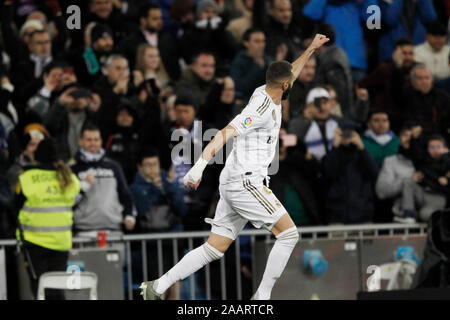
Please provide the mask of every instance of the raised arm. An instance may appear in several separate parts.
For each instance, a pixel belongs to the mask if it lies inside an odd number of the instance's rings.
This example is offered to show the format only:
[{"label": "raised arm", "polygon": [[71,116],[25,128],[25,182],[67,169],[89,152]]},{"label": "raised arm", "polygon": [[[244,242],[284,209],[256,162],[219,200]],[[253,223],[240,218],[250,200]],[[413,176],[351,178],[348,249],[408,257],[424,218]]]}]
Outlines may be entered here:
[{"label": "raised arm", "polygon": [[312,42],[306,50],[304,51],[302,55],[293,62],[292,63],[292,67],[293,79],[291,80],[291,84],[297,79],[301,71],[314,52],[318,49],[325,43],[329,41],[329,40],[330,39],[325,36],[320,34],[316,34]]},{"label": "raised arm", "polygon": [[193,167],[189,171],[183,179],[183,184],[191,188],[197,189],[201,181],[202,174],[208,163],[221,148],[226,144],[229,139],[238,135],[237,131],[232,125],[228,125],[218,132],[215,136],[208,144],[203,151],[201,155]]}]

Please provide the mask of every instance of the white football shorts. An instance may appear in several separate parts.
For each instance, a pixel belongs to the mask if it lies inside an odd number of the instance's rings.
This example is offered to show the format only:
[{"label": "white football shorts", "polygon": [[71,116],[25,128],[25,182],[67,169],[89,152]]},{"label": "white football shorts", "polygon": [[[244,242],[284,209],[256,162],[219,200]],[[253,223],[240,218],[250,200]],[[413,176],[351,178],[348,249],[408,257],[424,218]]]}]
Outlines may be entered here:
[{"label": "white football shorts", "polygon": [[205,219],[206,222],[212,225],[211,232],[235,240],[248,221],[252,223],[254,227],[258,228],[262,227],[270,231],[276,223],[287,211],[270,189],[263,185],[262,178],[260,184],[253,179],[245,179],[242,181],[219,185],[220,198],[215,213],[214,219]]}]

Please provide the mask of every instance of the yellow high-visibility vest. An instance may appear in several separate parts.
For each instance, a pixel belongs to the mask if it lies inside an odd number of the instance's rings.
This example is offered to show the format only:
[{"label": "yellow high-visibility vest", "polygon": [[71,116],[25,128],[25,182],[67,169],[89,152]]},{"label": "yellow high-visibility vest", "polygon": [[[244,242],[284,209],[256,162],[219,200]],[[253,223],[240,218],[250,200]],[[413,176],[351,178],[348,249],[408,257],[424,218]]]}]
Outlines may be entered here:
[{"label": "yellow high-visibility vest", "polygon": [[[72,173],[72,183],[67,187],[63,193],[59,185],[56,170],[30,169],[20,175],[19,179],[23,194],[26,198],[23,208],[19,211],[19,222],[22,228],[24,240],[49,249],[61,251],[68,251],[72,246],[72,237],[73,213],[72,208],[74,204],[75,196],[80,192],[80,184],[78,178]],[[20,240],[19,230],[15,233]]]}]

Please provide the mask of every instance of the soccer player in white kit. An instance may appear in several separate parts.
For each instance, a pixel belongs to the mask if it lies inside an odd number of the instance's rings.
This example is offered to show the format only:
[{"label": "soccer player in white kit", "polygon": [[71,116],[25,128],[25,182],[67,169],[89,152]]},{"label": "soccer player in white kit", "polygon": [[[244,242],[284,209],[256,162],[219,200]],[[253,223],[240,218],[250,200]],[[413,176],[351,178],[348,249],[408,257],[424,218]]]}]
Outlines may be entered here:
[{"label": "soccer player in white kit", "polygon": [[269,255],[261,283],[253,296],[254,300],[269,300],[276,280],[280,277],[299,238],[297,228],[284,207],[272,192],[263,184],[268,172],[268,167],[275,155],[281,122],[281,100],[286,99],[293,83],[312,54],[329,40],[326,36],[317,34],[310,45],[300,57],[291,64],[285,61],[273,62],[269,67],[266,74],[266,85],[260,87],[255,90],[247,106],[225,128],[220,131],[206,147],[194,166],[190,170],[183,179],[185,186],[197,189],[201,181],[202,173],[208,163],[230,138],[233,138],[233,148],[220,175],[220,199],[213,219],[204,219],[212,225],[210,237],[203,245],[189,252],[171,269],[158,279],[142,283],[141,294],[145,300],[154,300],[161,299],[162,294],[176,282],[189,276],[207,264],[222,257],[249,220],[256,228],[264,227],[274,234],[276,241]]}]

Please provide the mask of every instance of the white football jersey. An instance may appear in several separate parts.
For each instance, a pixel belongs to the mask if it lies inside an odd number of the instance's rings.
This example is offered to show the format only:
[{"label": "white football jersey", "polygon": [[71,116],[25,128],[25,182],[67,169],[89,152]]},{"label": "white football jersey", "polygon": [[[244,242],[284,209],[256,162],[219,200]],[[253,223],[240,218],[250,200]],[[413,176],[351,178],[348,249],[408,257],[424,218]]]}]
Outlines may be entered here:
[{"label": "white football jersey", "polygon": [[267,85],[263,85],[255,90],[246,107],[229,124],[235,128],[239,135],[233,138],[233,148],[226,161],[225,166],[220,175],[220,183],[225,184],[242,180],[246,173],[251,172],[252,176],[259,175],[263,177],[267,176],[269,166],[275,156],[281,122],[281,105],[275,104],[265,89]]}]

